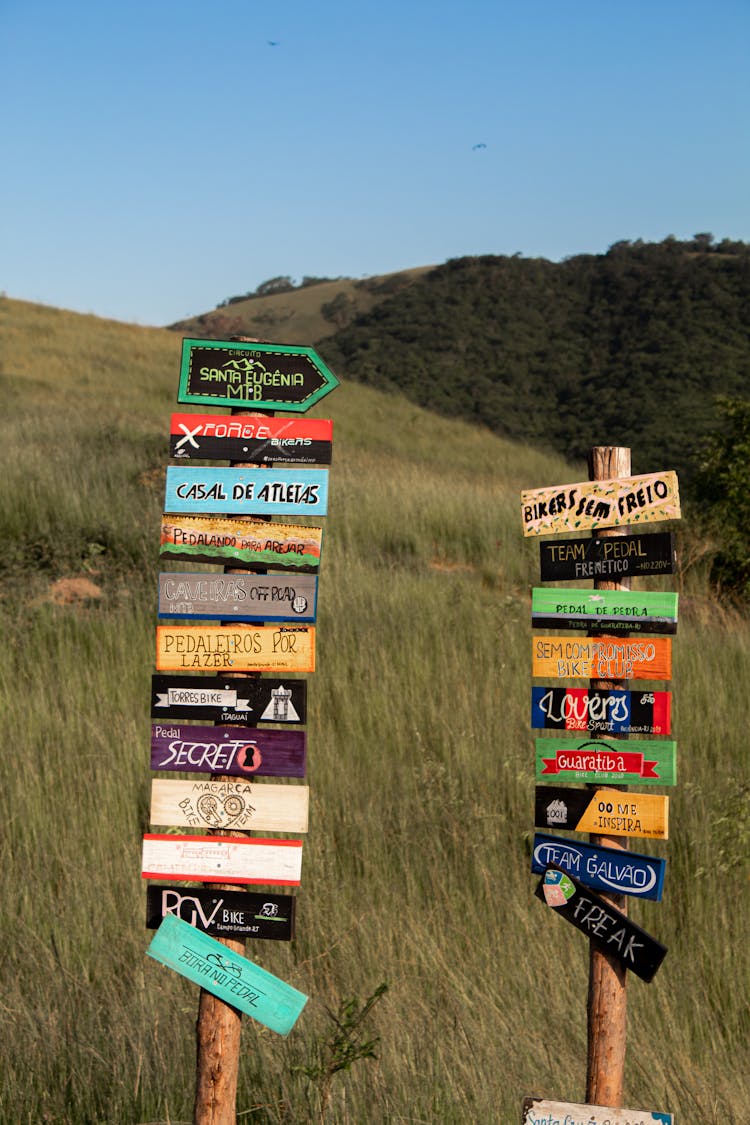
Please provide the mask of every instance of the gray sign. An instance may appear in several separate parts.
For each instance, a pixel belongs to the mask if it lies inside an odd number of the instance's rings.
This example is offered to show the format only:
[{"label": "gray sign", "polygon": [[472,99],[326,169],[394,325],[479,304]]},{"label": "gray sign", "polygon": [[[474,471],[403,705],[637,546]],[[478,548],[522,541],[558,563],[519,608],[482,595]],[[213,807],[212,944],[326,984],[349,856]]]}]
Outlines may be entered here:
[{"label": "gray sign", "polygon": [[203,573],[160,573],[159,578],[159,602],[158,613],[160,618],[177,618],[229,620],[233,622],[286,621],[315,622],[318,577],[310,575],[207,574]]}]

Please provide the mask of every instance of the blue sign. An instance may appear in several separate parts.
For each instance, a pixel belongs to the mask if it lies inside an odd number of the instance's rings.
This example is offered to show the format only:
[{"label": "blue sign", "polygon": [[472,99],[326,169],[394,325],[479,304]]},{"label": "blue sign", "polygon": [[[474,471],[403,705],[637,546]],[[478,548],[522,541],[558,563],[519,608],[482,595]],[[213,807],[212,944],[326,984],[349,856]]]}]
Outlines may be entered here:
[{"label": "blue sign", "polygon": [[165,511],[172,513],[199,513],[257,515],[305,515],[324,516],[327,511],[328,470],[223,468],[184,466],[168,466],[166,477]]},{"label": "blue sign", "polygon": [[576,877],[582,883],[598,891],[622,894],[657,901],[661,901],[667,860],[619,849],[596,847],[568,838],[538,833],[534,835],[531,871],[541,875],[551,864]]},{"label": "blue sign", "polygon": [[174,914],[169,914],[163,919],[146,953],[152,957],[284,1037],[290,1032],[307,1001],[307,996],[233,951],[229,947],[195,928]]}]

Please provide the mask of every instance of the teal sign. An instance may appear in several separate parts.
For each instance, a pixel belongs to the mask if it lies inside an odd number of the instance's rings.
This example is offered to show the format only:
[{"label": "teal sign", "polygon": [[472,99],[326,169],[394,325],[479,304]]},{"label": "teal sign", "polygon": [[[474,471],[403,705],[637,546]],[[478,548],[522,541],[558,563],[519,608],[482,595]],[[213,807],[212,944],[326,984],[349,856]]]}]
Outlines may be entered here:
[{"label": "teal sign", "polygon": [[274,344],[183,339],[178,403],[304,413],[338,385],[338,381],[323,361],[311,347]]},{"label": "teal sign", "polygon": [[227,946],[195,928],[177,916],[170,914],[163,919],[146,953],[150,956],[284,1037],[290,1032],[307,1001],[307,996],[233,951]]}]

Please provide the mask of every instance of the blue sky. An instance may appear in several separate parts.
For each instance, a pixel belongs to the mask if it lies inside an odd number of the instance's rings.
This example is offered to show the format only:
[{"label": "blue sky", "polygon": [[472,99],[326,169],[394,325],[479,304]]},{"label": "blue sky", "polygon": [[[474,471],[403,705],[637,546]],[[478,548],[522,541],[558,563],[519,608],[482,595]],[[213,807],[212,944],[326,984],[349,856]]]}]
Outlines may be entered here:
[{"label": "blue sky", "polygon": [[205,310],[278,274],[358,277],[484,253],[549,257],[603,251],[618,239],[688,237],[697,232],[750,241],[749,75],[750,7],[746,0],[462,0],[361,0],[125,0],[0,0],[0,84],[3,175],[0,181],[0,287],[7,295],[141,324],[162,325]]}]

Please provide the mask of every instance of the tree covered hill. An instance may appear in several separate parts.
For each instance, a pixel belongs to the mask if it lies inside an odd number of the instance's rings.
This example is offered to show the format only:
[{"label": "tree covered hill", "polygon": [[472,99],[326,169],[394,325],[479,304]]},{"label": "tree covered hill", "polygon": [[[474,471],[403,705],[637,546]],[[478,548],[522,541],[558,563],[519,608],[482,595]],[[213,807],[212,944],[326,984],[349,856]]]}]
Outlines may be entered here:
[{"label": "tree covered hill", "polygon": [[675,467],[688,485],[695,473],[705,439],[719,424],[715,397],[750,398],[750,245],[701,234],[686,243],[670,237],[658,244],[619,242],[602,255],[579,255],[561,262],[489,255],[452,260],[416,278],[413,283],[355,318],[320,346],[336,373],[382,388],[397,388],[416,402],[448,415],[474,420],[499,433],[580,458],[594,444],[630,445],[636,473]]}]

